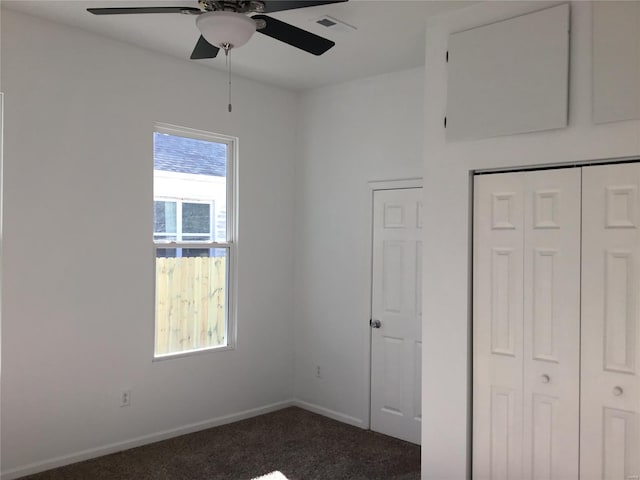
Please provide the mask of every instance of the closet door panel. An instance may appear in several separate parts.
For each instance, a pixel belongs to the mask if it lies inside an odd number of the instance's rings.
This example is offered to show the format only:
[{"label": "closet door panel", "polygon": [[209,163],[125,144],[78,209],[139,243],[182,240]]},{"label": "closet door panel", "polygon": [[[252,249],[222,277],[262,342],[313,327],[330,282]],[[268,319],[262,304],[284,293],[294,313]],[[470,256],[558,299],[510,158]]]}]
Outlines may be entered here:
[{"label": "closet door panel", "polygon": [[596,479],[627,480],[640,478],[640,357],[639,294],[640,257],[639,212],[640,164],[623,164],[584,168],[583,183],[582,333],[581,338],[582,357],[581,438],[581,477],[586,480]]},{"label": "closet door panel", "polygon": [[522,346],[523,306],[523,175],[509,173],[475,177],[474,236],[474,272],[473,335],[474,339],[473,476],[477,479],[505,480],[522,478],[522,402],[523,380],[522,374],[523,354]]},{"label": "closet door panel", "polygon": [[524,251],[524,334],[523,340],[524,364],[524,439],[523,443],[524,465],[523,479],[578,479],[579,470],[579,441],[580,315],[580,234],[581,178],[580,169],[563,169],[528,172],[525,200]]}]

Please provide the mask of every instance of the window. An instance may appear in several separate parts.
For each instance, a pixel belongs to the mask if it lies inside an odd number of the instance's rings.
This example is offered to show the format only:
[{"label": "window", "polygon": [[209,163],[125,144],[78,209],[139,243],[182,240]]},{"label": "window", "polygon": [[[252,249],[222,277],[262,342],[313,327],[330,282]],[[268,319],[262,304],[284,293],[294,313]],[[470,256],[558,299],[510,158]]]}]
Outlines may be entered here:
[{"label": "window", "polygon": [[213,219],[215,215],[215,202],[206,202],[184,201],[180,199],[164,199],[156,198],[154,202],[154,240],[161,241],[196,241],[200,240],[209,241],[213,236]]},{"label": "window", "polygon": [[154,357],[158,358],[205,350],[233,347],[234,341],[232,289],[235,221],[234,206],[234,165],[235,139],[216,134],[166,125],[156,125],[154,133],[154,212],[153,242],[155,253],[155,336]]}]

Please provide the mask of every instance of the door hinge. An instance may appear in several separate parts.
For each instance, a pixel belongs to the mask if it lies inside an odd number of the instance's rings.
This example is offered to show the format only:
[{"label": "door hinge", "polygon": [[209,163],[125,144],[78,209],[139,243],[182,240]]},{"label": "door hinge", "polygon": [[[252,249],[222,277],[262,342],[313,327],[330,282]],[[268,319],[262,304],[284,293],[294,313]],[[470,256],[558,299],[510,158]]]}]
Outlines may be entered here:
[{"label": "door hinge", "polygon": [[444,120],[444,128],[448,127],[447,126],[447,118],[445,115]]},{"label": "door hinge", "polygon": [[447,50],[446,55],[446,61],[448,64],[449,58],[449,53]]}]

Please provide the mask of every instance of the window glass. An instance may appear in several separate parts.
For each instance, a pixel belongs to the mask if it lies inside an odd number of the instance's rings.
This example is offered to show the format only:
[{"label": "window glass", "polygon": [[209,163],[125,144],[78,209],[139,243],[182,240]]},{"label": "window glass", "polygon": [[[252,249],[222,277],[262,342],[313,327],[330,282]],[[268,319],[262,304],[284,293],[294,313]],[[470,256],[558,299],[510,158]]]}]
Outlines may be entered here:
[{"label": "window glass", "polygon": [[182,226],[183,233],[205,233],[210,236],[211,228],[210,204],[194,203],[182,203]]},{"label": "window glass", "polygon": [[176,233],[176,202],[158,201],[154,201],[154,233]]},{"label": "window glass", "polygon": [[157,294],[156,331],[156,356],[187,351],[206,349],[227,344],[227,283],[228,249],[178,248],[157,249],[156,264],[156,290]]}]

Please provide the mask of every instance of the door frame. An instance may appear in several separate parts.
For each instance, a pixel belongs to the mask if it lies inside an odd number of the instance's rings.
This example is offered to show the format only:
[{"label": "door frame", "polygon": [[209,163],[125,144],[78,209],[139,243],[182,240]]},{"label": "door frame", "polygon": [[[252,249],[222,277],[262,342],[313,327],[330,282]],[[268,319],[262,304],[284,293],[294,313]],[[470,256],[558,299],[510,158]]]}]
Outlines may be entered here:
[{"label": "door frame", "polygon": [[[373,285],[372,279],[373,275],[373,241],[374,209],[374,195],[376,191],[385,190],[396,190],[418,188],[423,188],[423,177],[409,177],[411,178],[369,181],[369,223],[368,230],[369,242],[368,297],[368,307],[367,309],[369,321],[372,317]],[[367,329],[366,338],[366,347],[364,351],[366,357],[363,360],[365,365],[366,387],[364,394],[365,411],[364,428],[371,429],[371,373],[372,351],[372,341],[371,328],[368,321],[363,318],[363,326]]]}]

